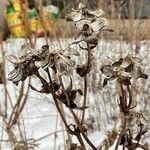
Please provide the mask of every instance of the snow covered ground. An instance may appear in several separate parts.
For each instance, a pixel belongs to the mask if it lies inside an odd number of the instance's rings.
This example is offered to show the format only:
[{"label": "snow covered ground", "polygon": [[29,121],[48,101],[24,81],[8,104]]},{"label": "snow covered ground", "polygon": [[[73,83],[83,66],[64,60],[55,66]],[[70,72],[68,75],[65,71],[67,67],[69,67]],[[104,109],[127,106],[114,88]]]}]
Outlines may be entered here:
[{"label": "snow covered ground", "polygon": [[[144,70],[149,76],[150,72],[149,64],[150,56],[150,41],[143,41],[138,45],[131,43],[122,42],[118,41],[100,41],[98,47],[93,51],[94,61],[94,65],[93,70],[90,74],[88,78],[88,83],[90,88],[88,91],[88,105],[91,106],[87,109],[86,118],[87,121],[91,126],[87,134],[91,141],[97,146],[99,146],[106,136],[106,133],[110,130],[116,125],[117,126],[116,122],[119,109],[117,105],[117,101],[116,90],[112,81],[106,88],[102,89],[102,75],[100,69],[103,64],[109,64],[111,61],[120,57],[125,57],[129,53],[139,57],[142,59],[142,65]],[[39,139],[44,136],[50,134],[47,137],[37,141],[38,145],[38,150],[52,150],[56,149],[60,150],[64,150],[64,145],[66,137],[65,129],[56,110],[55,106],[52,99],[50,95],[40,94],[34,91],[30,90],[29,93],[26,105],[21,116],[24,121],[24,125],[27,138]],[[141,79],[136,82],[136,91],[138,94],[137,98],[138,104],[137,110],[144,109],[150,110],[150,104],[149,100],[150,94],[150,84],[149,79],[146,81]],[[18,53],[22,44],[24,43],[24,39],[16,39],[4,42],[4,50],[6,53],[5,55],[13,54]],[[12,83],[8,81],[7,85],[8,91],[10,95],[14,104],[16,101],[16,95],[18,94],[19,88]],[[64,48],[73,40],[71,39],[62,39],[58,42],[55,41],[49,44],[51,48]],[[5,98],[4,93],[4,89],[3,85],[0,85],[0,98],[1,108],[4,112],[4,104]],[[45,39],[37,39],[36,48],[40,48],[45,43]],[[8,142],[3,142],[1,149],[4,150],[10,150],[10,146]],[[6,75],[13,68],[6,59]],[[80,87],[81,81],[78,77],[73,77],[76,81],[75,88]],[[11,112],[11,108],[8,105],[8,116]],[[7,138],[5,131],[4,132],[3,140],[6,140]],[[68,112],[67,117],[70,122],[72,121]],[[0,128],[1,133],[3,125],[1,119],[0,125],[1,129]],[[144,101],[148,101],[145,107]],[[73,143],[77,140],[73,137]],[[66,113],[68,108],[64,107]],[[81,114],[79,111],[75,111],[80,115]],[[87,144],[88,149],[90,150],[90,148]],[[38,86],[38,80],[36,85]],[[113,150],[114,147],[110,148]],[[148,132],[147,135],[150,135]],[[82,60],[78,60],[79,62]],[[81,101],[78,103],[82,103]],[[94,74],[91,73],[94,72]]]}]

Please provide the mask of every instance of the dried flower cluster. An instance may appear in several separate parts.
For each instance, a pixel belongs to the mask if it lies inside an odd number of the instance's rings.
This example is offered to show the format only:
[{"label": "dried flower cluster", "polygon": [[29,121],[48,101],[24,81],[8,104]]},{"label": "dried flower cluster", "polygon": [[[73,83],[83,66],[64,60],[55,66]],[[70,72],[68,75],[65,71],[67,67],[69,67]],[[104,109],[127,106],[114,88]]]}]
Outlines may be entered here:
[{"label": "dried flower cluster", "polygon": [[[117,79],[117,86],[119,97],[118,106],[119,104],[121,114],[122,124],[122,130],[119,135],[115,149],[117,150],[119,145],[123,146],[124,149],[125,147],[129,150],[133,150],[139,148],[148,149],[144,147],[146,146],[140,143],[140,141],[143,135],[148,131],[148,127],[149,121],[144,117],[143,113],[136,112],[132,110],[137,105],[133,106],[132,97],[132,92],[130,87],[132,84],[132,79],[137,80],[135,79],[141,78],[146,79],[149,77],[143,71],[140,65],[139,64],[141,61],[141,59],[137,57],[132,57],[132,56],[128,54],[125,58],[121,58],[110,65],[105,65],[101,68],[101,72],[106,76],[103,83],[103,87],[107,86],[108,81],[112,80]],[[134,127],[137,125],[136,129],[137,133],[138,134],[134,135]]]},{"label": "dried flower cluster", "polygon": [[[100,9],[95,11],[91,11],[87,9],[84,5],[80,3],[78,9],[76,10],[72,9],[68,14],[67,19],[69,21],[73,21],[76,28],[78,32],[78,33],[76,36],[76,40],[74,43],[79,45],[81,49],[87,50],[90,48],[90,50],[94,49],[98,44],[98,37],[101,31],[113,31],[113,30],[108,28],[108,26],[109,24],[107,19],[102,17],[104,14],[104,12]],[[89,48],[87,46],[83,47],[79,44],[85,43],[84,42],[89,44]]]},{"label": "dried flower cluster", "polygon": [[[9,77],[8,79],[17,85],[20,81],[24,81],[28,77],[34,75],[41,81],[42,85],[40,90],[30,84],[31,89],[36,91],[40,93],[52,94],[54,101],[61,118],[64,123],[69,134],[75,135],[81,145],[83,150],[86,150],[84,142],[82,138],[95,150],[97,149],[93,144],[87,137],[85,129],[83,125],[84,121],[84,110],[89,107],[86,106],[87,84],[87,74],[91,71],[92,67],[92,60],[93,58],[92,51],[98,44],[99,35],[103,31],[107,31],[112,32],[113,30],[109,28],[108,21],[107,19],[103,18],[104,13],[101,9],[94,11],[87,9],[84,5],[80,3],[77,10],[72,9],[67,15],[66,19],[73,22],[78,32],[75,38],[75,41],[70,44],[67,49],[63,50],[56,50],[58,49],[51,50],[48,45],[44,45],[39,49],[34,49],[30,47],[30,45],[25,43],[21,48],[21,52],[20,56],[10,55],[10,61],[14,64],[14,69],[9,73]],[[108,81],[115,79],[117,79],[117,85],[118,83],[120,88],[119,99],[118,103],[122,117],[122,130],[119,134],[118,140],[116,146],[116,150],[120,144],[121,145],[129,150],[133,150],[137,148],[143,146],[140,143],[141,136],[146,133],[144,122],[139,121],[139,130],[138,134],[134,137],[131,131],[132,110],[136,106],[133,106],[132,101],[132,94],[130,89],[131,83],[132,85],[131,79],[135,79],[142,78],[147,79],[148,77],[143,71],[139,64],[142,60],[137,57],[132,57],[131,55],[127,55],[125,58],[121,58],[110,65],[106,65],[102,66],[101,71],[106,77],[103,83],[103,87],[107,85]],[[84,82],[85,88],[83,93],[81,89],[74,89],[73,86],[72,77],[67,75],[70,70],[75,70],[79,76],[84,78]],[[85,64],[80,65],[75,62],[72,58],[72,56],[80,56],[78,51],[70,47],[75,43],[81,50],[85,50],[88,57]],[[75,120],[76,125],[72,124],[68,125],[63,113],[57,100],[58,100],[67,107],[68,107]],[[113,140],[109,139],[104,145],[109,148],[114,142],[117,135],[116,130],[109,135],[112,137],[113,135]],[[63,75],[65,75],[70,79],[70,83],[66,89],[62,80]],[[84,102],[83,106],[79,106],[75,101],[77,97],[77,94],[79,94],[81,99],[84,98]],[[82,121],[79,120],[73,109],[78,109],[83,111],[82,117]],[[49,81],[43,78],[39,71],[43,69],[47,74]],[[69,143],[70,147],[78,147],[77,144]],[[57,79],[57,81],[52,78],[51,71]],[[70,126],[74,127],[74,131],[70,130]]]},{"label": "dried flower cluster", "polygon": [[70,55],[74,55],[78,56],[79,54],[76,50],[69,48],[71,49],[61,50],[55,50],[52,52],[49,51],[49,46],[47,45],[43,45],[40,50],[35,50],[30,47],[29,44],[25,43],[21,48],[21,55],[18,57],[12,54],[10,56],[10,62],[12,62],[14,66],[14,70],[9,73],[9,78],[7,78],[17,84],[19,81],[23,81],[29,76],[36,74],[36,73],[40,67],[41,68],[45,69],[49,67],[53,69],[57,74],[61,75],[66,73],[69,69],[70,66],[70,68],[75,66],[75,63],[72,59],[71,61]]}]

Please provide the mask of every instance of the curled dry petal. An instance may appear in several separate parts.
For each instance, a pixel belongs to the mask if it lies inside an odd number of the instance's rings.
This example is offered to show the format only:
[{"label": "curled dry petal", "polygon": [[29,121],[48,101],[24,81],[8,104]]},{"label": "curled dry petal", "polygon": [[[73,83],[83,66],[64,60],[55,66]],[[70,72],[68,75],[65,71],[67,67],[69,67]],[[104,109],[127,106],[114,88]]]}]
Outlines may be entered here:
[{"label": "curled dry petal", "polygon": [[[39,54],[31,48],[30,48],[28,44],[25,43],[21,48],[21,52],[19,56],[19,57],[14,56],[16,55],[11,55],[9,56],[10,60],[13,64],[14,66],[14,70],[11,71],[8,76],[8,80],[12,81],[13,83],[18,84],[19,81],[23,81],[29,76],[30,76],[35,73],[38,69],[35,65],[35,60],[40,58],[38,56],[37,54]],[[12,60],[13,59],[15,60]]]},{"label": "curled dry petal", "polygon": [[108,20],[105,18],[98,18],[94,21],[88,20],[89,19],[79,20],[79,21],[75,23],[76,28],[79,30],[83,30],[84,25],[88,25],[91,32],[92,33],[93,32],[97,34],[101,32],[100,31],[104,30],[108,28],[109,24]]},{"label": "curled dry petal", "polygon": [[108,77],[112,77],[114,75],[113,68],[111,65],[105,65],[101,68],[101,72],[107,76]]},{"label": "curled dry petal", "polygon": [[42,47],[38,54],[39,59],[36,59],[35,64],[35,66],[44,68],[50,67],[55,70],[55,72],[59,74],[60,75],[64,74],[68,71],[70,67],[74,67],[75,66],[75,62],[72,60],[71,59],[70,55],[80,56],[79,55],[79,53],[74,49],[69,47],[65,50],[57,50],[50,52],[49,53],[49,48],[46,44],[45,46],[42,46]]},{"label": "curled dry petal", "polygon": [[50,64],[49,57],[48,56],[43,59],[45,60],[35,61],[35,67],[36,65],[39,69],[40,67],[44,68],[48,67]]},{"label": "curled dry petal", "polygon": [[133,73],[133,75],[136,79],[141,78],[148,79],[148,75],[145,74],[140,66],[135,66]]},{"label": "curled dry petal", "polygon": [[66,18],[67,21],[74,21],[75,22],[81,20],[83,16],[82,15],[82,11],[78,10],[80,11],[76,10],[72,10],[74,11],[69,12]]},{"label": "curled dry petal", "polygon": [[18,59],[14,54],[10,54],[8,57],[9,62],[12,62],[10,63],[15,64],[16,63]]},{"label": "curled dry petal", "polygon": [[63,54],[67,55],[68,56],[72,55],[76,56],[80,56],[79,52],[75,49],[70,47],[70,46],[66,49],[68,50],[65,50]]},{"label": "curled dry petal", "polygon": [[81,43],[79,42],[86,42],[84,43],[89,44],[89,48],[88,49],[92,50],[93,49],[98,45],[98,37],[100,32],[105,30],[106,31],[114,31],[110,29],[108,29],[108,24],[109,26],[108,20],[105,18],[101,17],[104,13],[101,9],[94,11],[88,10],[88,9],[83,6],[85,5],[79,4],[79,6],[77,10],[71,9],[73,10],[69,12],[67,16],[67,20],[72,21],[73,21],[78,31],[76,38],[77,41],[76,41],[71,44],[79,44],[79,47],[84,50],[88,50],[87,49],[87,47],[83,47]]},{"label": "curled dry petal", "polygon": [[128,54],[123,61],[121,65],[121,67],[125,68],[126,67],[132,64],[138,64],[141,60],[141,59],[137,57],[133,57],[129,54]]},{"label": "curled dry petal", "polygon": [[10,72],[8,76],[8,80],[12,81],[12,82],[16,83],[20,81],[23,75],[23,70],[22,72],[21,68],[17,67],[19,68],[17,68]]},{"label": "curled dry petal", "polygon": [[86,9],[85,9],[83,13],[83,15],[86,17],[90,17],[88,18],[92,17],[90,18],[95,17],[100,17],[105,14],[103,10],[101,9],[100,9],[93,11]]},{"label": "curled dry petal", "polygon": [[78,9],[81,10],[86,7],[84,6],[86,5],[84,5],[80,2],[78,6]]}]

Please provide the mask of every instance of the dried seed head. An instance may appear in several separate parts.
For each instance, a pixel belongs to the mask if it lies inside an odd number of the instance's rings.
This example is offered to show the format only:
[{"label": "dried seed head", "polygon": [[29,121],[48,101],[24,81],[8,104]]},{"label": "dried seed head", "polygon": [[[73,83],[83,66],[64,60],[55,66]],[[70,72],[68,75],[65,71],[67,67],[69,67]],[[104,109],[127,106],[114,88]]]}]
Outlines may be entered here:
[{"label": "dried seed head", "polygon": [[130,80],[133,78],[138,79],[138,78],[142,78],[146,79],[149,77],[144,73],[143,72],[143,71],[141,67],[140,68],[139,63],[141,60],[137,57],[132,57],[131,55],[127,55],[124,59],[122,58],[117,61],[116,61],[110,65],[105,65],[101,68],[101,72],[105,75],[106,75],[106,79],[104,81],[103,87],[104,86],[106,85],[108,80],[111,80],[117,78],[117,80],[118,82],[123,84],[125,85],[129,85],[131,84]]}]

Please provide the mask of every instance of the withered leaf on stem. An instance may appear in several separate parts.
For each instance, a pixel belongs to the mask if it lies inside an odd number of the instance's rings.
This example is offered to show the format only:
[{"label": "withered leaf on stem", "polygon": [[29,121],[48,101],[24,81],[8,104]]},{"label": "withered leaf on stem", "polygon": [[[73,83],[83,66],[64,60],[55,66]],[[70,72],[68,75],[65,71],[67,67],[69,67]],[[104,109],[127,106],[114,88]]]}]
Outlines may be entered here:
[{"label": "withered leaf on stem", "polygon": [[140,140],[143,134],[144,135],[148,130],[148,128],[146,128],[145,129],[144,124],[140,123],[139,125],[140,131],[139,132],[134,139],[137,141],[141,141]]},{"label": "withered leaf on stem", "polygon": [[[73,88],[72,83],[72,78],[69,79],[71,80],[69,85],[65,91],[65,93],[63,90],[61,94],[57,94],[57,99],[64,103],[67,107],[74,109],[77,108],[75,109],[83,110],[89,107],[86,106],[84,107],[78,107],[76,103],[74,101],[76,98],[78,92],[80,95],[83,95],[82,91],[80,90],[82,89],[75,89],[75,90],[71,88]],[[69,100],[69,105],[68,102],[68,98]]]},{"label": "withered leaf on stem", "polygon": [[115,67],[119,67],[122,63],[123,62],[123,58],[118,59],[120,60],[114,62],[114,63],[111,65]]},{"label": "withered leaf on stem", "polygon": [[53,81],[55,82],[52,82],[52,84],[49,84],[49,88],[46,86],[44,86],[43,84],[42,89],[38,90],[34,87],[31,85],[30,86],[31,89],[40,93],[44,93],[49,94],[51,93],[49,89],[50,88],[52,90],[55,92],[57,92],[59,90],[60,86],[57,82]]},{"label": "withered leaf on stem", "polygon": [[83,65],[77,65],[76,72],[78,74],[82,77],[86,76],[91,70],[91,69],[90,65],[88,68],[87,65],[87,64]]},{"label": "withered leaf on stem", "polygon": [[67,98],[65,94],[66,93],[62,93],[59,95],[57,95],[57,98],[62,102],[68,107],[73,108],[71,109],[77,108],[77,106],[75,102],[74,101],[76,97],[77,91],[80,95],[81,94],[81,90],[79,88],[78,90],[74,90],[66,91],[67,94],[69,99],[70,105],[68,103]]},{"label": "withered leaf on stem", "polygon": [[108,79],[106,77],[103,81],[103,83],[102,87],[105,87],[107,85],[108,81]]},{"label": "withered leaf on stem", "polygon": [[120,145],[121,145],[125,144],[126,140],[126,136],[127,135],[123,134],[120,141]]}]

